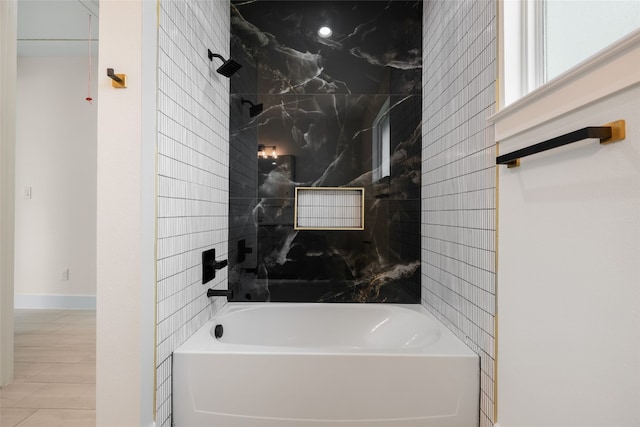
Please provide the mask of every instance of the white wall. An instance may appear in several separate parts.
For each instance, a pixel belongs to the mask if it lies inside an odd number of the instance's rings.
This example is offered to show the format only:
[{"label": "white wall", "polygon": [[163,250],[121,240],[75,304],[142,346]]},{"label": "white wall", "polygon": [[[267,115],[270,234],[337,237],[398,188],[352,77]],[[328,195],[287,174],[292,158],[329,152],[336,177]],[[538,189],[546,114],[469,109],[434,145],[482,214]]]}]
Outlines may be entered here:
[{"label": "white wall", "polygon": [[[169,1],[158,3],[142,0],[102,0],[100,5],[99,106],[98,118],[97,283],[97,427],[169,425],[171,412],[171,352],[212,315],[225,301],[210,302],[206,295],[208,286],[226,286],[226,271],[220,271],[215,281],[206,286],[201,285],[199,256],[202,250],[215,247],[222,259],[226,258],[228,219],[228,80],[218,75],[206,56],[208,47],[225,55],[229,48],[229,1],[201,2]],[[108,66],[128,76],[128,89],[114,89],[104,73]]]},{"label": "white wall", "polygon": [[17,6],[15,0],[0,1],[0,387],[10,383],[13,377],[13,301],[14,261],[14,173],[15,141],[16,64]]},{"label": "white wall", "polygon": [[229,110],[229,79],[215,72],[221,63],[208,61],[207,49],[226,57],[230,54],[230,13],[228,1],[203,2],[199,1],[171,0],[160,3],[158,95],[158,200],[157,221],[158,225],[157,258],[157,426],[169,427],[171,420],[171,353],[201,326],[226,302],[226,298],[208,299],[206,293],[209,287],[227,288],[227,268],[217,271],[215,279],[203,286],[201,255],[204,250],[215,248],[217,260],[227,260],[228,242]]},{"label": "white wall", "polygon": [[[50,295],[64,295],[71,306],[81,300],[75,296],[95,296],[96,170],[97,110],[97,57],[93,62],[92,96],[94,100],[91,105],[85,99],[88,95],[88,61],[86,57],[19,57],[18,64],[16,151],[16,214],[15,281],[16,307],[32,306],[38,301],[54,303]],[[62,280],[61,275],[64,269],[69,269],[69,280]],[[31,198],[24,198],[25,188],[31,188]]]},{"label": "white wall", "polygon": [[446,1],[424,2],[423,78],[422,239],[422,303],[477,353],[481,359],[480,427],[492,426],[494,416],[495,314],[495,193],[496,189],[495,144],[493,129],[485,120],[495,112],[496,50],[496,2],[488,0],[475,1]]},{"label": "white wall", "polygon": [[[501,427],[635,427],[640,425],[640,90],[640,82],[512,136],[496,122],[497,133],[504,135],[499,145],[502,154],[587,126],[598,126],[620,119],[627,120],[627,140],[609,145],[600,145],[597,140],[588,140],[522,159],[520,168],[499,167],[499,232],[498,309],[499,317],[498,364],[498,422]],[[562,87],[563,97],[551,93],[545,98],[550,105],[562,105],[582,95],[584,87],[572,96]],[[633,75],[637,68],[615,67],[606,74],[613,81],[624,81],[620,74]],[[640,37],[636,38],[635,64],[640,63]],[[519,115],[531,116],[522,106]],[[583,86],[594,87],[599,80]],[[602,61],[605,67],[612,61]]]},{"label": "white wall", "polygon": [[[156,126],[155,121],[156,101],[157,3],[145,0],[100,0],[100,42],[98,84],[99,90],[97,171],[97,325],[96,426],[101,427],[146,427],[154,424],[154,337],[155,315],[154,311],[155,279],[154,261],[155,227],[155,170]],[[107,67],[127,75],[128,85],[126,89],[114,89],[106,73]]]}]

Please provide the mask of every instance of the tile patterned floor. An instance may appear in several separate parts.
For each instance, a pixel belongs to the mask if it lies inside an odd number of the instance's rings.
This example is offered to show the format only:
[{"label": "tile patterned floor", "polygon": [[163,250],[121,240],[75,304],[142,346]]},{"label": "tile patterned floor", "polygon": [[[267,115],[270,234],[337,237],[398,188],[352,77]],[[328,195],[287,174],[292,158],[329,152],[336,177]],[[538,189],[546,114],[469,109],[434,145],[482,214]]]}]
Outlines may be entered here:
[{"label": "tile patterned floor", "polygon": [[0,390],[0,427],[95,427],[95,311],[63,310],[15,310],[15,345],[14,382]]}]

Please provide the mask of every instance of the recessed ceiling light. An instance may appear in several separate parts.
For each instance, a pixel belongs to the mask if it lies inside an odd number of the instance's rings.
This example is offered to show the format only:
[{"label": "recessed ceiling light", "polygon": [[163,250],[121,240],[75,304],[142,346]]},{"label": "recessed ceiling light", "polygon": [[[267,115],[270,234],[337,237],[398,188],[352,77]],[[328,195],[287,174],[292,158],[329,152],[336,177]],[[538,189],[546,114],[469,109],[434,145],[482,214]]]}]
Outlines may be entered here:
[{"label": "recessed ceiling light", "polygon": [[327,38],[331,36],[332,34],[333,33],[331,28],[326,26],[322,26],[318,31],[318,35],[323,38]]}]

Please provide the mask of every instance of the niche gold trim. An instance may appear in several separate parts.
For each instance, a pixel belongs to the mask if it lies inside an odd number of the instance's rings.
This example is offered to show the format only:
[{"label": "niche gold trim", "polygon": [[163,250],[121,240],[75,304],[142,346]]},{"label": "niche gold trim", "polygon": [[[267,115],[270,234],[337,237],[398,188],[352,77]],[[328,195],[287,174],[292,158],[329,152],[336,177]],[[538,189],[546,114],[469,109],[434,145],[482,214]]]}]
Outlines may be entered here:
[{"label": "niche gold trim", "polygon": [[[329,231],[345,231],[364,230],[365,216],[365,208],[364,197],[365,191],[364,187],[295,187],[294,214],[294,230],[314,230],[318,231],[322,230]],[[299,191],[341,191],[360,192],[360,206],[361,210],[360,215],[360,225],[357,227],[303,227],[298,225],[298,205],[299,197],[298,195]]]}]

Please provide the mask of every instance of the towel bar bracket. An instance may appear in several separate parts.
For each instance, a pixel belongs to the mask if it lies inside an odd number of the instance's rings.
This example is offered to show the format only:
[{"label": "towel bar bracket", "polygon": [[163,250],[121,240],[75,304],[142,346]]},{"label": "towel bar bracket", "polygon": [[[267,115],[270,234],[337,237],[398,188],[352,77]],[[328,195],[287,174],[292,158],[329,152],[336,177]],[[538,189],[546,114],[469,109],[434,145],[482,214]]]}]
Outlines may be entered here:
[{"label": "towel bar bracket", "polygon": [[127,86],[127,78],[126,74],[117,74],[115,73],[113,68],[107,68],[107,76],[112,79],[112,86],[115,88],[126,88]]},{"label": "towel bar bracket", "polygon": [[603,125],[605,127],[611,127],[611,138],[603,139],[599,142],[602,144],[608,144],[620,141],[626,139],[626,135],[625,120],[619,120]]},{"label": "towel bar bracket", "polygon": [[507,163],[506,162],[507,168],[512,168],[519,167],[520,165],[520,158],[518,158],[514,160]]}]

